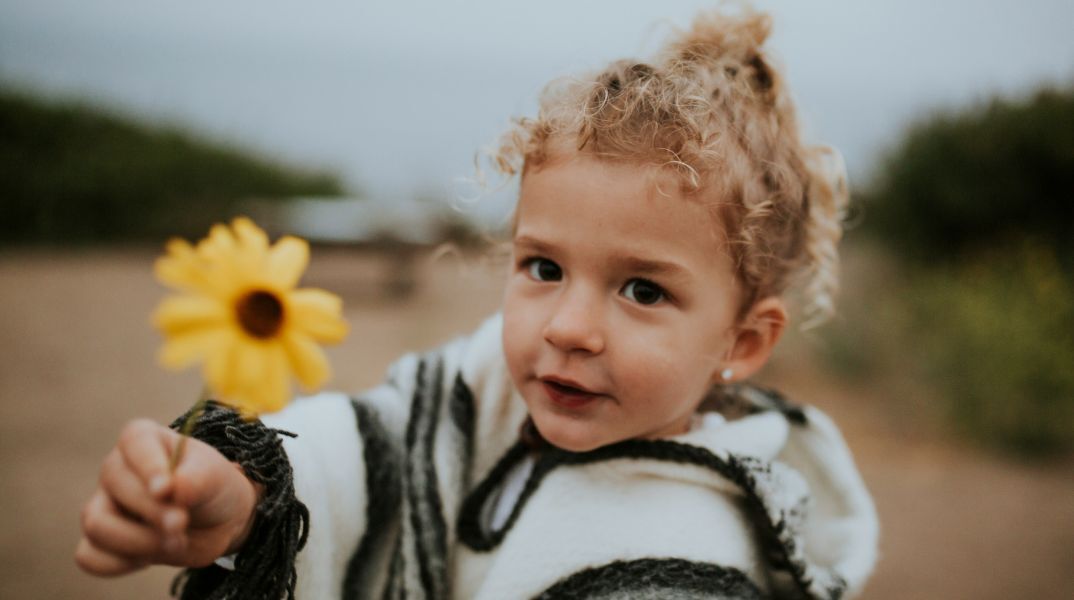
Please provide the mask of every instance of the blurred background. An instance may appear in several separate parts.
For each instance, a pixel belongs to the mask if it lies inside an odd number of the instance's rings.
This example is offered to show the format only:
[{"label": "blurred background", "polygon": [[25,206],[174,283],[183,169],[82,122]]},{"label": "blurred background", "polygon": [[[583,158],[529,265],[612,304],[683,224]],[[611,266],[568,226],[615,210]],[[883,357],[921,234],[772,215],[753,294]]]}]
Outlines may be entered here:
[{"label": "blurred background", "polygon": [[[512,116],[532,114],[545,82],[626,56],[648,56],[669,31],[712,2],[525,2],[265,2],[0,1],[0,345],[7,350],[0,364],[0,598],[164,598],[172,571],[162,567],[117,580],[94,580],[73,566],[79,511],[94,487],[98,466],[126,419],[141,415],[169,421],[192,401],[200,386],[196,373],[166,374],[154,364],[159,341],[147,317],[164,292],[152,279],[152,262],[169,236],[201,237],[211,223],[245,212],[272,231],[298,233],[315,242],[307,283],[341,293],[355,334],[330,354],[337,371],[331,387],[353,391],[376,383],[392,358],[465,332],[498,307],[502,266],[485,253],[484,234],[502,226],[515,192],[510,184],[482,193],[474,174],[475,153],[495,140]],[[820,0],[756,2],[775,16],[774,46],[796,96],[808,139],[834,145],[847,156],[854,198],[844,250],[844,286],[839,317],[819,330],[791,335],[761,379],[800,401],[819,404],[840,422],[881,511],[883,552],[865,598],[1074,598],[1074,269],[1074,4],[1064,0]],[[437,252],[446,240],[459,250]]]}]

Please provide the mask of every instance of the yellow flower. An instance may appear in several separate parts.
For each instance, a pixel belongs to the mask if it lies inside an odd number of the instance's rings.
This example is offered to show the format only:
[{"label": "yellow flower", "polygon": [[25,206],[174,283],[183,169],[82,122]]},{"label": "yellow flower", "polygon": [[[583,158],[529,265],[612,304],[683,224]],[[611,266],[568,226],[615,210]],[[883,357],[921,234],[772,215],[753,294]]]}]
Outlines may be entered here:
[{"label": "yellow flower", "polygon": [[330,377],[330,366],[318,343],[337,343],[345,337],[348,326],[341,316],[342,302],[337,296],[319,289],[294,289],[309,261],[308,243],[287,235],[271,246],[265,233],[247,218],[239,217],[229,226],[217,224],[196,247],[179,238],[168,241],[166,255],[157,260],[154,271],[161,282],[182,293],[165,299],[153,314],[153,324],[167,337],[159,358],[165,368],[181,369],[203,360],[204,378],[216,398],[240,409],[247,416],[280,410],[290,397],[290,381],[292,372],[306,391],[314,391]]}]

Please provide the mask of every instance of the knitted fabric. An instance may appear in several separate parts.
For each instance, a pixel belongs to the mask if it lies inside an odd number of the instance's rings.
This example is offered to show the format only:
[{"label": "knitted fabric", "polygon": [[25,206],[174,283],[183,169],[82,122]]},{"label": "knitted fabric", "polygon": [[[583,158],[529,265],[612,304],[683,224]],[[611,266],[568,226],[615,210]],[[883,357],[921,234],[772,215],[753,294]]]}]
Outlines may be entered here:
[{"label": "knitted fabric", "polygon": [[[212,566],[184,576],[184,598],[270,598],[481,600],[580,598],[803,598],[829,600],[854,596],[876,562],[876,512],[837,427],[820,410],[792,404],[775,392],[751,386],[720,386],[707,397],[701,411],[718,411],[681,435],[659,440],[629,440],[584,453],[569,453],[546,444],[529,422],[526,407],[508,375],[502,351],[502,320],[496,315],[475,332],[428,353],[403,355],[392,367],[384,384],[355,396],[327,392],[297,401],[260,423],[245,423],[228,410],[215,406],[201,424],[201,437],[252,472],[254,465],[271,465],[258,481],[271,481],[265,498],[279,497],[278,509],[258,516],[259,537],[247,543],[234,573]],[[534,456],[517,496],[503,494],[511,472]],[[486,519],[496,507],[507,520]],[[302,437],[280,438],[283,429]]]},{"label": "knitted fabric", "polygon": [[[291,467],[278,435],[295,436],[291,433],[267,427],[258,420],[244,420],[237,412],[211,400],[194,426],[191,436],[212,445],[229,460],[239,464],[249,479],[263,486],[263,494],[256,508],[255,520],[245,544],[236,557],[233,572],[215,565],[183,571],[172,583],[172,595],[185,600],[287,599],[293,600],[296,582],[295,557],[305,544],[308,531],[309,515],[305,505],[295,497]],[[170,425],[177,430],[190,416],[193,409]]]},{"label": "knitted fabric", "polygon": [[591,600],[620,598],[664,600],[684,599],[697,600],[759,600],[763,596],[756,586],[740,571],[678,559],[668,558],[620,561],[584,570],[564,578],[538,596],[535,600]]}]

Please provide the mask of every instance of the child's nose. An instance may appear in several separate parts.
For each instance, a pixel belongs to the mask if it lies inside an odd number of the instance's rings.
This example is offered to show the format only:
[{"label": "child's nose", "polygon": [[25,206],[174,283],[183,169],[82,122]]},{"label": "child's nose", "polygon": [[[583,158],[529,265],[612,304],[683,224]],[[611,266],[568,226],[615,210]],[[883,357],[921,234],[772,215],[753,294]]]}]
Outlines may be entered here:
[{"label": "child's nose", "polygon": [[600,307],[598,300],[583,290],[567,290],[563,295],[553,314],[546,324],[543,334],[546,341],[562,351],[569,352],[578,350],[593,354],[597,354],[603,351],[605,343],[601,325]]}]

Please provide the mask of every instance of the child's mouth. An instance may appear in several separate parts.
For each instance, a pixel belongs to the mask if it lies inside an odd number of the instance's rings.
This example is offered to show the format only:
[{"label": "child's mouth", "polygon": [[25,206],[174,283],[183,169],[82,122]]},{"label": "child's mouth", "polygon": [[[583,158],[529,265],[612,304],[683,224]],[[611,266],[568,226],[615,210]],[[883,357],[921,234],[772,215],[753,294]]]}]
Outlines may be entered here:
[{"label": "child's mouth", "polygon": [[587,405],[601,397],[601,394],[592,392],[560,382],[548,379],[542,379],[541,382],[546,393],[552,402],[562,407],[572,409],[577,409]]}]

